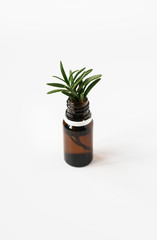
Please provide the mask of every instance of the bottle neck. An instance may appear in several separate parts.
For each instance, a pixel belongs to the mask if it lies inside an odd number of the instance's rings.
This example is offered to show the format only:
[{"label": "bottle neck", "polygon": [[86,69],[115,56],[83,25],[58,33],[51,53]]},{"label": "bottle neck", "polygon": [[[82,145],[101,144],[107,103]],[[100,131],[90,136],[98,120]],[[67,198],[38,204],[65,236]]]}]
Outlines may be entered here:
[{"label": "bottle neck", "polygon": [[91,113],[89,107],[89,102],[87,98],[86,99],[84,102],[80,103],[70,101],[70,100],[68,97],[67,103],[67,107],[65,115],[66,115],[67,119],[72,120],[70,121],[75,121],[77,122],[89,119],[90,117],[91,119]]}]

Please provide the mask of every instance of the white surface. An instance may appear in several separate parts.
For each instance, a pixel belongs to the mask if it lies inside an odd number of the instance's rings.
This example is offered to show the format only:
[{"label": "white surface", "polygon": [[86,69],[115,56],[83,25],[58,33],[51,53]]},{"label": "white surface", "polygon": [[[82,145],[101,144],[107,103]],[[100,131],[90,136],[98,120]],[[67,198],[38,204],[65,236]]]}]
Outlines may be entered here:
[{"label": "white surface", "polygon": [[[157,239],[157,121],[157,16],[157,8],[156,1],[74,1],[38,1],[34,0],[22,1],[0,0],[0,144],[1,148],[0,155],[0,240],[32,240],[37,239],[74,240],[106,240],[111,239],[122,240]],[[62,119],[66,106],[66,97],[58,93],[54,95],[45,95],[51,88],[45,84],[53,81],[51,75],[60,75],[59,64],[61,59],[66,70],[85,67],[94,69],[93,74],[103,73],[102,80],[89,95],[90,105],[94,121],[94,160],[89,166],[80,169],[68,166],[63,159]]]}]

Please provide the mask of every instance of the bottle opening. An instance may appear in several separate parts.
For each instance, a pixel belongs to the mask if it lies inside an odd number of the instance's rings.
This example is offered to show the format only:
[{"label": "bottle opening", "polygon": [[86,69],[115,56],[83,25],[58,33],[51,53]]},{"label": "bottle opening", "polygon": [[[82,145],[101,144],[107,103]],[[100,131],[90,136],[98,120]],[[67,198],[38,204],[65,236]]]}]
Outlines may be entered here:
[{"label": "bottle opening", "polygon": [[91,118],[91,113],[89,107],[89,103],[88,98],[83,102],[82,103],[74,102],[71,101],[70,98],[68,98],[67,103],[67,107],[66,114],[65,114],[67,118],[68,119],[72,121],[76,121],[77,122],[86,120],[90,118]]}]

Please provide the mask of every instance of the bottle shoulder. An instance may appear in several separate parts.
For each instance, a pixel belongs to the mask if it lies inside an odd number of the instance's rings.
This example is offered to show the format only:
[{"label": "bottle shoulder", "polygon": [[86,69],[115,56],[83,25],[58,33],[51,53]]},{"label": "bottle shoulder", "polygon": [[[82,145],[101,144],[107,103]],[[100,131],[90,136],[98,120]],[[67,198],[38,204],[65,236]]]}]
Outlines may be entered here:
[{"label": "bottle shoulder", "polygon": [[63,120],[63,127],[72,131],[87,131],[85,130],[89,129],[93,127],[93,122],[94,124],[93,119],[90,121],[91,122],[83,126],[73,126],[72,124],[68,124],[64,118]]}]

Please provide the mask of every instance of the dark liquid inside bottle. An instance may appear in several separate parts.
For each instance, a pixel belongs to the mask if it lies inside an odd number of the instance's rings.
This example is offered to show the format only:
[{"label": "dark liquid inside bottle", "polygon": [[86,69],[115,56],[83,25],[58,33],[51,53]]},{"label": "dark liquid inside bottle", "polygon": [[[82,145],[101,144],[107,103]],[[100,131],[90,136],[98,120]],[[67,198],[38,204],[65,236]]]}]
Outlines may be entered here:
[{"label": "dark liquid inside bottle", "polygon": [[[67,163],[72,166],[78,167],[82,167],[87,165],[92,161],[93,155],[93,120],[91,120],[91,122],[86,125],[82,126],[73,126],[69,124],[64,120],[63,121],[64,143],[64,158]],[[67,104],[68,108],[66,112],[66,118],[72,121],[78,122],[89,119],[91,116],[91,114],[89,110],[89,104],[88,99],[85,103],[81,104],[75,104],[71,102],[70,103],[68,98]]]}]

